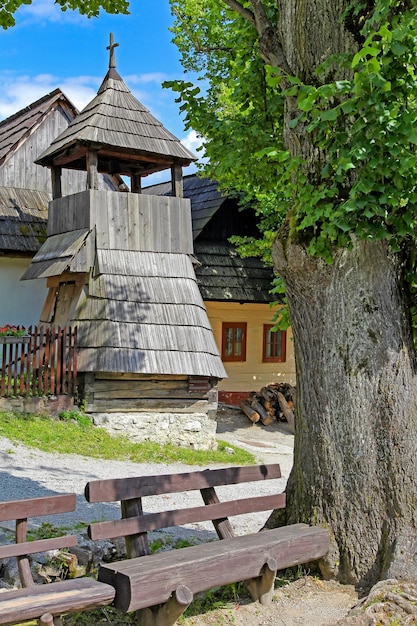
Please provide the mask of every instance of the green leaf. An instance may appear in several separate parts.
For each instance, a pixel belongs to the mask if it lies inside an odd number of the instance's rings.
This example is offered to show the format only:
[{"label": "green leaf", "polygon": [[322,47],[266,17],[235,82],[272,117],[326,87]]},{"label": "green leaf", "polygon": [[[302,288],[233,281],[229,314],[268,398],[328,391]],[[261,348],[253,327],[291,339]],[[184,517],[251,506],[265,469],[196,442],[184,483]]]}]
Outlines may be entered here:
[{"label": "green leaf", "polygon": [[337,119],[340,113],[340,107],[335,107],[335,108],[324,111],[321,115],[321,119],[325,121],[333,121]]}]

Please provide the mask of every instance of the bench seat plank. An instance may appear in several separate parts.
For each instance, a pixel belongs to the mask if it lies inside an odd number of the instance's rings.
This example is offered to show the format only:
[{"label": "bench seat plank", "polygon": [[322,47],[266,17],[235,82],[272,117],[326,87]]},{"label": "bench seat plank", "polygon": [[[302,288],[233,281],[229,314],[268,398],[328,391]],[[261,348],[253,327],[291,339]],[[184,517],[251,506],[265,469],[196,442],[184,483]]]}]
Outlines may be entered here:
[{"label": "bench seat plank", "polygon": [[271,510],[285,507],[285,493],[266,496],[262,496],[239,500],[232,500],[195,507],[147,514],[141,516],[95,523],[89,526],[88,533],[91,540],[98,540],[122,536],[127,536],[148,531],[171,527],[189,523],[199,522],[243,514]]},{"label": "bench seat plank", "polygon": [[280,464],[270,464],[268,465],[233,467],[171,474],[133,477],[90,481],[85,488],[85,496],[88,502],[110,502],[163,494],[196,490],[212,487],[281,478]]},{"label": "bench seat plank", "polygon": [[0,625],[5,626],[39,618],[46,613],[57,615],[91,609],[96,607],[109,605],[113,600],[115,593],[114,587],[88,578],[80,578],[49,584],[39,585],[29,588],[24,588],[0,593]]},{"label": "bench seat plank", "polygon": [[278,569],[283,569],[320,558],[327,553],[329,546],[329,534],[326,529],[302,524],[296,524],[252,534],[208,543],[104,565],[100,567],[98,577],[100,581],[113,585],[116,589],[115,606],[124,612],[128,612],[167,602],[178,586],[185,585],[194,593],[207,590],[215,586],[241,581],[259,576],[264,565],[270,557],[276,560]]}]

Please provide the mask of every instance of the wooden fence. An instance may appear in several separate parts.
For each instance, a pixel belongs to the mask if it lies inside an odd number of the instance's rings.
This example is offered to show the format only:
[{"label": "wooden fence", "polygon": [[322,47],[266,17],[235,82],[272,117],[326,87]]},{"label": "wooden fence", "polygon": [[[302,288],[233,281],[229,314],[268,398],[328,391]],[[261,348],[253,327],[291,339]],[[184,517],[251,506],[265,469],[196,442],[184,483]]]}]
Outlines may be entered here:
[{"label": "wooden fence", "polygon": [[77,329],[69,327],[53,327],[35,326],[29,327],[27,336],[21,337],[0,337],[0,346],[2,350],[0,380],[0,395],[5,397],[18,396],[75,395],[77,374],[76,350],[77,340]]}]

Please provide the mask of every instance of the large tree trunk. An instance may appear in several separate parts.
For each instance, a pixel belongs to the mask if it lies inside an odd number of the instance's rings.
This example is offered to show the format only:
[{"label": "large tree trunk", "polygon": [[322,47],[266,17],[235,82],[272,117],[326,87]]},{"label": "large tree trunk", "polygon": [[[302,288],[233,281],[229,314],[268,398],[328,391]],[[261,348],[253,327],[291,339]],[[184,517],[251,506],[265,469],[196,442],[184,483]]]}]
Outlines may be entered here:
[{"label": "large tree trunk", "polygon": [[370,584],[383,577],[417,577],[417,389],[412,338],[397,259],[390,254],[384,242],[357,241],[351,250],[339,250],[332,265],[307,255],[301,246],[289,244],[286,248],[277,240],[273,252],[275,266],[284,278],[294,336],[297,372],[297,415],[293,471],[287,484],[287,521],[303,521],[328,525],[332,535],[332,549],[327,560],[326,572],[344,582]]},{"label": "large tree trunk", "polygon": [[[309,256],[300,241],[307,243],[309,232],[297,241],[296,229],[292,223],[291,235],[283,231],[273,247],[274,266],[284,279],[294,335],[297,373],[297,412],[293,469],[287,485],[287,511],[274,513],[267,525],[279,524],[286,515],[286,521],[302,521],[327,525],[331,531],[332,547],[325,566],[327,576],[334,575],[344,582],[368,585],[385,576],[417,577],[417,386],[411,328],[399,261],[383,241],[354,241],[352,248],[335,250],[333,265],[328,265],[317,257]],[[349,0],[278,0],[279,28],[272,27],[262,0],[249,0],[253,14],[248,15],[247,2],[243,5],[235,0],[223,0],[257,27],[260,53],[266,63],[281,68],[283,76],[282,85],[287,88],[286,75],[293,74],[306,84],[315,85],[348,77],[350,70],[336,62],[319,75],[316,70],[331,55],[359,51],[361,18],[353,9],[346,20],[346,8],[358,9],[361,3]],[[314,133],[307,133],[305,125],[290,123],[298,114],[296,97],[286,97],[283,140],[291,155],[299,157],[308,182],[314,187],[321,179],[321,171],[327,157],[315,143]],[[369,15],[374,8],[373,1],[361,5]]]}]

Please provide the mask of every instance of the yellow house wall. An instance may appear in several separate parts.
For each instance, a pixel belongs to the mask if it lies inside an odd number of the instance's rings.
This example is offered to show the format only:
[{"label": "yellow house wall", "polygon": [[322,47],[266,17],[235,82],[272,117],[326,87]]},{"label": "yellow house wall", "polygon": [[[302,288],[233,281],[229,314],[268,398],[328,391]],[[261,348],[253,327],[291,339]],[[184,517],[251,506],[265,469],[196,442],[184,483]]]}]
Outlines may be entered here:
[{"label": "yellow house wall", "polygon": [[222,346],[222,322],[247,322],[246,361],[242,362],[223,362],[229,378],[222,380],[219,384],[219,391],[259,391],[262,387],[271,383],[284,382],[295,385],[295,369],[294,350],[291,329],[287,329],[286,362],[268,363],[262,363],[263,335],[263,325],[272,323],[274,311],[268,304],[245,304],[222,302],[204,302],[220,354]]}]

